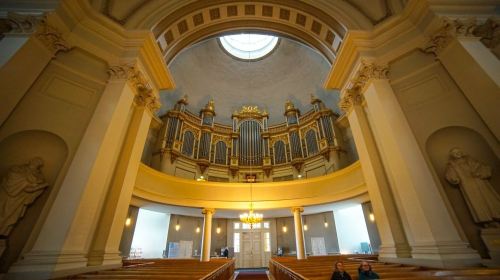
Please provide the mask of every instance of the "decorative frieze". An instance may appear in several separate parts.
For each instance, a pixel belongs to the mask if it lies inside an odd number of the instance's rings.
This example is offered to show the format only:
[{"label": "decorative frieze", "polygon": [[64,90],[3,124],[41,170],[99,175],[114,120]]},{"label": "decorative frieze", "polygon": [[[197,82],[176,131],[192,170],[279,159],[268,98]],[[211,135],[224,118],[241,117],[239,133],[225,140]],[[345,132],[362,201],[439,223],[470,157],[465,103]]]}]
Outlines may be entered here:
[{"label": "decorative frieze", "polygon": [[36,38],[38,38],[49,50],[55,54],[60,51],[67,52],[73,47],[64,39],[61,32],[54,27],[48,24],[47,19],[42,19],[39,23],[38,27],[35,33]]}]

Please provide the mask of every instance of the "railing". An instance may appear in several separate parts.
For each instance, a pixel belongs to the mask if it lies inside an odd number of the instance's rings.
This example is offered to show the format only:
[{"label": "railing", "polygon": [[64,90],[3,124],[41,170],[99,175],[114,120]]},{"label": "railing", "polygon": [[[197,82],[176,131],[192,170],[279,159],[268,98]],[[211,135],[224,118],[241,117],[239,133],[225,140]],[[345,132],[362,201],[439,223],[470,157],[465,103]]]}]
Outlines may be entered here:
[{"label": "railing", "polygon": [[200,279],[201,280],[229,280],[233,276],[235,269],[235,259],[232,259],[231,261],[216,269],[206,276]]},{"label": "railing", "polygon": [[276,261],[272,259],[269,262],[269,272],[273,277],[274,279],[279,280],[304,280],[307,278],[305,278],[301,275],[290,270],[290,269]]}]

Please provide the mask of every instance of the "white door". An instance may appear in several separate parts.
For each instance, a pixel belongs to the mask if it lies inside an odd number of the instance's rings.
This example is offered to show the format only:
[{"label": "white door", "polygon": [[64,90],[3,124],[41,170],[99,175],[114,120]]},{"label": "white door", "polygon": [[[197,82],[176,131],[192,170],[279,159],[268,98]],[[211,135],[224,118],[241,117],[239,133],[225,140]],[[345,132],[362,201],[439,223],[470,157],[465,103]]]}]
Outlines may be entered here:
[{"label": "white door", "polygon": [[181,240],[179,246],[179,258],[192,258],[192,257],[193,251],[192,253],[193,247],[193,241],[185,241]]},{"label": "white door", "polygon": [[255,232],[241,232],[241,245],[240,247],[242,252],[238,255],[241,259],[241,267],[246,268],[252,268],[263,267],[263,255],[262,234],[259,230]]},{"label": "white door", "polygon": [[326,249],[324,237],[312,237],[311,239],[312,251],[312,255],[316,256],[319,255],[326,255]]}]

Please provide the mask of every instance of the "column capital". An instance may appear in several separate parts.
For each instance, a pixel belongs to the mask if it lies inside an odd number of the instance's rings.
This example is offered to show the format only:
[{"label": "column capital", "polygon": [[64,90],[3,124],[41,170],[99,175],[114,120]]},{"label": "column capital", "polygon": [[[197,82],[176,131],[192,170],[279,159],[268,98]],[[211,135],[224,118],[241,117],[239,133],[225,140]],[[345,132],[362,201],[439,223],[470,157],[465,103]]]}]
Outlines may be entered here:
[{"label": "column capital", "polygon": [[209,214],[213,214],[215,213],[215,209],[213,208],[205,208],[203,209],[202,210],[202,214],[204,215]]},{"label": "column capital", "polygon": [[497,17],[487,19],[485,22],[481,22],[477,19],[473,17],[455,19],[447,17],[442,17],[438,28],[430,37],[423,48],[423,51],[427,53],[431,53],[437,56],[449,45],[452,40],[461,37],[475,37],[480,38],[483,43],[489,48],[495,48],[500,42],[500,19]]},{"label": "column capital", "polygon": [[298,207],[292,207],[291,210],[292,213],[297,213],[295,212],[302,213],[304,210],[304,208],[300,206],[296,206]]},{"label": "column capital", "polygon": [[354,105],[360,105],[364,102],[364,98],[362,94],[360,93],[359,89],[348,89],[346,90],[345,90],[338,105],[344,112],[349,113],[352,109]]},{"label": "column capital", "polygon": [[0,19],[0,36],[7,33],[12,34],[30,34],[34,33],[37,27],[41,20],[43,20],[43,15],[30,15],[22,14],[14,12],[8,12],[6,18]]},{"label": "column capital", "polygon": [[158,98],[154,92],[148,80],[144,74],[139,70],[137,66],[132,63],[125,64],[115,65],[110,66],[107,71],[110,77],[110,80],[127,80],[135,92],[135,97],[134,101],[136,105],[141,106],[147,107],[151,113],[155,112],[160,108],[161,104]]},{"label": "column capital", "polygon": [[353,78],[350,82],[350,87],[349,85],[350,90],[358,91],[362,92],[362,91],[366,84],[370,79],[388,79],[388,75],[389,69],[388,65],[382,64],[378,64],[374,62],[370,62],[365,60],[361,60],[360,64],[356,73]]},{"label": "column capital", "polygon": [[47,17],[45,17],[39,21],[38,27],[35,32],[34,35],[37,39],[45,45],[49,50],[55,54],[60,51],[66,52],[72,49],[72,47],[65,39],[60,31],[55,27],[49,24]]}]

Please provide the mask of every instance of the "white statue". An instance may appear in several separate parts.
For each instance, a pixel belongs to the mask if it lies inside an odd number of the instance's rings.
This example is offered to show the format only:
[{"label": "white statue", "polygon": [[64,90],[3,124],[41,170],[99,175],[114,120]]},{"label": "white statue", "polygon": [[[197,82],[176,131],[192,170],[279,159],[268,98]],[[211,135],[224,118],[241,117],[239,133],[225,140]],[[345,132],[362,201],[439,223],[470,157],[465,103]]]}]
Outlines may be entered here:
[{"label": "white statue", "polygon": [[27,207],[35,201],[37,197],[41,195],[48,185],[46,183],[43,175],[40,169],[43,165],[43,159],[36,157],[29,161],[29,163],[15,166],[11,168],[3,179],[0,186],[0,236],[8,236],[13,227],[19,219],[23,217]]},{"label": "white statue", "polygon": [[487,226],[490,224],[495,225],[497,221],[500,221],[500,195],[494,189],[488,180],[491,176],[491,168],[466,155],[458,148],[454,148],[450,150],[450,159],[446,171],[446,177],[447,181],[454,185],[460,185],[460,189],[466,201],[475,222]]}]

